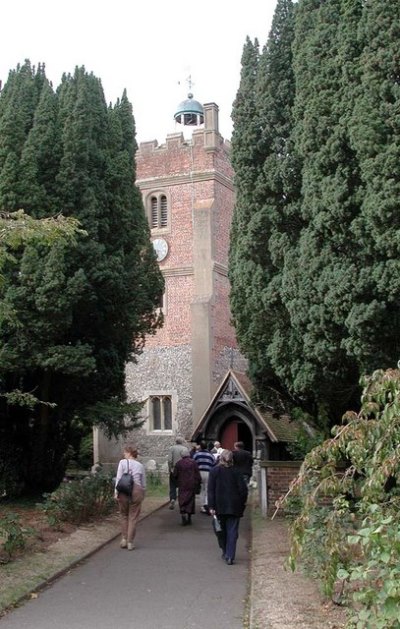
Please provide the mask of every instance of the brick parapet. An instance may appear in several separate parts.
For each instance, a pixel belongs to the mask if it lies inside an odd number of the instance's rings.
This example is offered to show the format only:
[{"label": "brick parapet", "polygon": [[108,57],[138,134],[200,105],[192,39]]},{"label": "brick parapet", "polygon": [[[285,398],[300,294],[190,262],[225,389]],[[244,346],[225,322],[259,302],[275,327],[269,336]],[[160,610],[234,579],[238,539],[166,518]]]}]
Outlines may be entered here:
[{"label": "brick parapet", "polygon": [[204,131],[193,133],[192,140],[186,140],[182,133],[168,135],[165,144],[158,145],[157,141],[141,143],[136,154],[137,182],[140,186],[141,180],[162,178],[173,175],[181,176],[185,173],[215,171],[220,173],[229,179],[232,179],[232,168],[230,162],[230,152],[228,143],[221,142],[219,146],[212,149],[206,149],[204,142]]}]

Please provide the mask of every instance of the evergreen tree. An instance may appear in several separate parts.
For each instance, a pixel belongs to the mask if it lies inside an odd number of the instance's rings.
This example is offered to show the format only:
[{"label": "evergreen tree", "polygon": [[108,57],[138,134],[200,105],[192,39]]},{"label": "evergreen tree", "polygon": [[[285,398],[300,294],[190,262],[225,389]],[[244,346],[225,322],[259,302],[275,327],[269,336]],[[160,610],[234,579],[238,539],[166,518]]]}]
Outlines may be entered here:
[{"label": "evergreen tree", "polygon": [[380,0],[376,2],[364,2],[358,35],[358,44],[362,51],[359,68],[359,81],[350,128],[352,145],[356,153],[361,174],[362,188],[361,212],[352,225],[352,235],[357,245],[358,272],[353,301],[346,322],[349,333],[345,341],[346,350],[356,357],[362,371],[368,372],[381,367],[388,368],[396,364],[400,356],[400,220],[399,206],[400,190],[399,178],[397,173],[400,160],[400,133],[399,118],[400,96],[400,61],[398,51],[400,32],[400,6],[396,3]]},{"label": "evergreen tree", "polygon": [[287,349],[287,342],[281,343],[289,331],[288,317],[280,297],[285,245],[285,240],[293,238],[298,228],[293,203],[296,196],[296,173],[298,168],[294,153],[290,148],[291,116],[294,94],[291,47],[293,39],[294,17],[293,3],[289,0],[278,0],[269,38],[255,69],[253,51],[248,41],[243,58],[242,79],[233,112],[235,125],[232,143],[232,159],[235,170],[235,183],[238,191],[231,238],[230,277],[232,285],[231,304],[240,345],[249,360],[250,373],[263,399],[271,402],[271,390],[277,391],[286,398],[290,398],[289,388],[283,386],[280,375],[285,367],[276,355]]},{"label": "evergreen tree", "polygon": [[314,398],[316,407],[325,407],[332,421],[338,420],[346,408],[357,402],[359,374],[357,361],[346,352],[343,341],[347,334],[345,321],[351,306],[353,288],[356,277],[357,260],[350,231],[352,223],[359,211],[359,176],[357,162],[348,138],[348,121],[353,100],[350,65],[358,62],[358,49],[349,44],[356,35],[360,3],[335,0],[326,3],[313,0],[304,0],[298,4],[293,65],[296,79],[295,122],[294,142],[302,161],[302,193],[301,212],[304,223],[297,244],[286,258],[285,279],[285,303],[290,315],[291,327],[295,329],[301,342],[291,366],[290,383],[298,395]]},{"label": "evergreen tree", "polygon": [[250,47],[247,51],[239,94],[234,111],[235,131],[232,148],[238,194],[231,240],[230,277],[232,284],[232,309],[240,345],[250,362],[250,373],[261,397],[268,398],[268,387],[278,388],[279,394],[316,415],[323,411],[336,423],[345,409],[358,407],[360,373],[380,367],[389,367],[399,359],[400,339],[398,333],[400,292],[398,195],[396,171],[398,152],[399,62],[397,52],[400,10],[388,1],[372,3],[361,0],[300,0],[296,6],[293,38],[293,8],[290,2],[277,2],[271,34],[256,69],[257,80],[251,83]]},{"label": "evergreen tree", "polygon": [[33,216],[40,218],[62,210],[57,201],[58,197],[56,179],[60,165],[61,151],[61,145],[60,128],[58,118],[58,99],[47,79],[43,85],[38,103],[35,109],[33,122],[21,153],[18,186],[20,206],[26,209]]},{"label": "evergreen tree", "polygon": [[273,18],[271,30],[260,60],[257,82],[257,106],[258,126],[262,129],[261,144],[263,156],[263,164],[257,182],[257,200],[250,226],[250,239],[253,243],[252,255],[260,267],[262,281],[259,286],[261,301],[257,316],[260,322],[257,334],[253,340],[255,346],[260,343],[263,350],[252,363],[251,368],[255,382],[264,399],[270,397],[270,386],[290,404],[296,403],[288,372],[293,359],[293,349],[297,347],[296,331],[291,329],[288,313],[282,298],[284,273],[287,254],[297,240],[301,224],[299,213],[300,181],[300,163],[292,140],[295,87],[292,60],[295,9],[292,0],[278,0]]},{"label": "evergreen tree", "polygon": [[231,309],[238,339],[242,350],[246,353],[251,345],[251,329],[249,325],[251,315],[258,298],[253,289],[253,278],[256,268],[249,251],[248,224],[254,210],[255,198],[255,187],[262,161],[262,156],[259,151],[260,130],[257,125],[256,108],[256,95],[255,91],[259,60],[259,46],[257,40],[253,43],[248,37],[243,49],[240,85],[233,106],[232,117],[234,124],[231,158],[235,173],[236,200],[232,221],[229,260],[229,277],[231,285]]},{"label": "evergreen tree", "polygon": [[[145,334],[153,332],[161,322],[155,311],[163,282],[151,245],[140,193],[134,182],[135,127],[130,104],[125,94],[113,109],[106,106],[100,80],[78,67],[73,75],[65,75],[55,95],[45,80],[19,155],[19,179],[15,182],[4,180],[4,190],[14,194],[17,204],[23,203],[33,216],[62,212],[79,220],[86,233],[78,236],[74,248],[62,241],[49,248],[32,243],[22,249],[19,258],[10,261],[5,274],[4,304],[16,313],[15,320],[4,324],[2,331],[3,347],[0,363],[4,396],[0,411],[0,431],[17,465],[13,473],[32,489],[51,489],[61,480],[66,464],[65,454],[77,423],[86,425],[101,424],[111,434],[115,435],[125,428],[127,419],[135,426],[138,403],[128,404],[125,397],[125,364],[141,348]],[[11,404],[7,392],[17,388],[23,393],[34,391],[39,401],[33,405]],[[24,452],[24,466],[19,466],[16,454]]]},{"label": "evergreen tree", "polygon": [[9,211],[19,209],[19,170],[21,155],[28,134],[31,129],[36,108],[45,79],[44,68],[41,64],[37,70],[32,66],[28,60],[22,66],[18,66],[16,70],[9,73],[9,77],[1,93],[0,106],[0,207],[5,208]]}]

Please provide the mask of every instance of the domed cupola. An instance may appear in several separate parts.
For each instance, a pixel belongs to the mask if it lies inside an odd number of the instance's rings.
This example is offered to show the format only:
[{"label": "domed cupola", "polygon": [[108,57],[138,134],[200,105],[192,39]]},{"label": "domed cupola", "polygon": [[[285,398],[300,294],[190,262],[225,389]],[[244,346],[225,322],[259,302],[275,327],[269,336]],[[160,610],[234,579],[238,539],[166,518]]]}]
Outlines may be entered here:
[{"label": "domed cupola", "polygon": [[193,98],[193,94],[189,91],[187,99],[183,101],[178,105],[176,113],[174,114],[174,118],[176,122],[184,126],[201,126],[204,122],[204,112],[203,107],[198,101]]}]

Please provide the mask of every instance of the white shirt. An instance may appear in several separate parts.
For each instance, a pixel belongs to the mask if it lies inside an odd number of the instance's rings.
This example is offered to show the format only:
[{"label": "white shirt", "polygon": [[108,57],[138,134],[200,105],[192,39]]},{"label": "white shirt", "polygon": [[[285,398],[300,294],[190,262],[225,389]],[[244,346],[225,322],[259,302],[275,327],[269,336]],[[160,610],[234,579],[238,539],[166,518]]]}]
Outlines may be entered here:
[{"label": "white shirt", "polygon": [[116,486],[123,473],[129,472],[133,477],[134,484],[140,486],[144,491],[146,488],[146,479],[145,468],[141,463],[134,459],[125,459],[125,458],[119,461],[116,478],[115,485]]},{"label": "white shirt", "polygon": [[222,447],[218,447],[220,448],[217,448],[216,454],[215,452],[214,455],[215,460],[219,460],[218,459],[220,455],[223,451],[224,449]]}]

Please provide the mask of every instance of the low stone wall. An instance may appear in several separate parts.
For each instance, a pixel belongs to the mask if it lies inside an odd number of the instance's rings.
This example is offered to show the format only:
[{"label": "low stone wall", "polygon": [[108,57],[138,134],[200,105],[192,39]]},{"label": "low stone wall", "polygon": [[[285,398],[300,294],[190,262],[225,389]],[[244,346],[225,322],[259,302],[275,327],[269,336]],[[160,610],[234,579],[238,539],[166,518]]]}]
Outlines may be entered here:
[{"label": "low stone wall", "polygon": [[260,501],[261,511],[263,516],[272,515],[276,508],[276,501],[288,491],[291,481],[297,476],[302,462],[300,461],[261,461],[259,474],[260,476],[259,483]]}]

